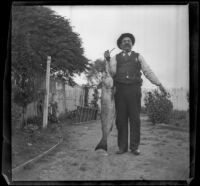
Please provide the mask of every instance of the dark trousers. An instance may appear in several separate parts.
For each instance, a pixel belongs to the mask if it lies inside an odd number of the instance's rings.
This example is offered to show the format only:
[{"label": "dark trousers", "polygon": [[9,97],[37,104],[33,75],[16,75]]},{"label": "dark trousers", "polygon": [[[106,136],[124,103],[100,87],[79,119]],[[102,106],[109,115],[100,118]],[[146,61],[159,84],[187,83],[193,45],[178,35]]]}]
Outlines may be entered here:
[{"label": "dark trousers", "polygon": [[116,86],[115,100],[116,110],[116,125],[118,132],[118,145],[119,149],[123,151],[127,151],[128,149],[128,122],[129,120],[130,128],[130,149],[133,150],[137,149],[139,145],[140,141],[140,120],[141,100],[141,87],[139,86],[127,84],[117,83]]}]

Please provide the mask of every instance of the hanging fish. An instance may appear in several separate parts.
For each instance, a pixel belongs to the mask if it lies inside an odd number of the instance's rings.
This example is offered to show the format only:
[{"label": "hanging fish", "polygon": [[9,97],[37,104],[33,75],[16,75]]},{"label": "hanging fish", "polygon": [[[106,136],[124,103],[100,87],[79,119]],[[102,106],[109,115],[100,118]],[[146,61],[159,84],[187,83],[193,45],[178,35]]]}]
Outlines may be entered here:
[{"label": "hanging fish", "polygon": [[113,79],[111,76],[108,70],[108,62],[105,62],[106,64],[105,72],[103,73],[102,82],[101,104],[101,118],[102,132],[102,136],[100,141],[96,147],[95,150],[102,149],[106,151],[107,151],[107,140],[110,133],[115,122],[115,111],[114,92]]}]

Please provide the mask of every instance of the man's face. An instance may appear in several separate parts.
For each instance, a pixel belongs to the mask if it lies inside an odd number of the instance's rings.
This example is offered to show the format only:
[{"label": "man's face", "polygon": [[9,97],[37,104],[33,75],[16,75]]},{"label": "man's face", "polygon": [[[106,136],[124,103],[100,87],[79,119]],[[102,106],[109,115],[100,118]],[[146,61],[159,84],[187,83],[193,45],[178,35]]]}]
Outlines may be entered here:
[{"label": "man's face", "polygon": [[121,46],[120,44],[121,49],[127,52],[131,51],[133,44],[132,45],[132,40],[128,37],[124,37],[121,42]]}]

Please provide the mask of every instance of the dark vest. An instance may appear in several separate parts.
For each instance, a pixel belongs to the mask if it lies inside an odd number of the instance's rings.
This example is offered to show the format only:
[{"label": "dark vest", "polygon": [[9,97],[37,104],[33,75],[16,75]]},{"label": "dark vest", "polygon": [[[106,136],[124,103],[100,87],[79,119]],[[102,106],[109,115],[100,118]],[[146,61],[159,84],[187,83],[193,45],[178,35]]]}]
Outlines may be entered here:
[{"label": "dark vest", "polygon": [[133,51],[132,51],[130,56],[129,56],[127,60],[125,60],[125,59],[122,52],[116,55],[117,66],[116,67],[116,73],[114,79],[115,83],[133,84],[141,86],[142,85],[142,81],[141,74],[142,76],[141,69],[141,65],[139,61],[138,60],[138,56],[139,54]]}]

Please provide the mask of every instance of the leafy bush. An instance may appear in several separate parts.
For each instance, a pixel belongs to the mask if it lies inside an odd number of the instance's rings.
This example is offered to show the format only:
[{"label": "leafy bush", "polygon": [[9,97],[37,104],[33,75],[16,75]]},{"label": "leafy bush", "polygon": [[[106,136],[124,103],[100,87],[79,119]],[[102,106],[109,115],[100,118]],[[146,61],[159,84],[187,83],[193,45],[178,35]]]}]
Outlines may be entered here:
[{"label": "leafy bush", "polygon": [[49,114],[48,117],[48,121],[51,123],[58,123],[59,121],[57,117],[53,114]]},{"label": "leafy bush", "polygon": [[98,110],[98,103],[97,103],[99,98],[99,94],[98,89],[95,88],[94,91],[93,96],[93,100],[91,101],[91,105],[93,108],[97,108]]},{"label": "leafy bush", "polygon": [[141,107],[141,114],[146,114],[146,108],[142,106]]},{"label": "leafy bush", "polygon": [[37,125],[39,127],[43,126],[42,125],[42,117],[36,116],[32,116],[31,118],[30,116],[27,120],[27,125]]},{"label": "leafy bush", "polygon": [[151,122],[155,124],[156,123],[169,123],[170,121],[170,116],[173,108],[173,104],[172,103],[169,99],[170,95],[168,94],[166,95],[158,92],[158,90],[155,90],[151,92],[147,92],[145,96],[144,101],[146,109],[145,109],[148,116]]},{"label": "leafy bush", "polygon": [[29,133],[33,133],[33,132],[38,129],[40,128],[36,125],[32,124],[29,124],[25,126],[24,129],[25,131]]},{"label": "leafy bush", "polygon": [[59,121],[64,121],[68,119],[68,115],[66,111],[65,113],[61,113],[58,117]]},{"label": "leafy bush", "polygon": [[69,119],[75,119],[76,117],[77,112],[78,114],[78,109],[76,110],[68,111],[66,114],[66,118]]}]

